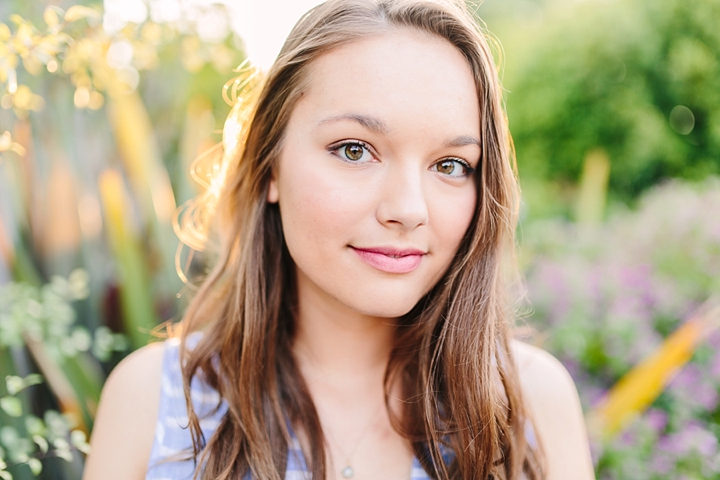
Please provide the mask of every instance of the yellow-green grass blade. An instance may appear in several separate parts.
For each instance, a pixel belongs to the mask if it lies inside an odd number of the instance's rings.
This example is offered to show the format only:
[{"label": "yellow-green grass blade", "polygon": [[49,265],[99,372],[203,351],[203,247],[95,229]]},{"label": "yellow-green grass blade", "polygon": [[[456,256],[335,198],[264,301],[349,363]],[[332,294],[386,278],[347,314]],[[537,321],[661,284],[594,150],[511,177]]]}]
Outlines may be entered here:
[{"label": "yellow-green grass blade", "polygon": [[601,149],[596,149],[588,153],[584,161],[581,177],[578,190],[578,196],[575,208],[576,219],[579,223],[588,224],[599,224],[603,219],[606,201],[610,168],[611,163],[606,152]]},{"label": "yellow-green grass blade", "polygon": [[712,299],[707,302],[687,321],[667,338],[660,347],[626,374],[612,387],[603,401],[587,418],[591,433],[607,439],[620,432],[630,422],[647,408],[662,392],[675,375],[692,357],[697,347],[720,323],[720,302],[716,299]]},{"label": "yellow-green grass blade", "polygon": [[157,285],[167,293],[176,293],[181,286],[174,268],[174,254],[177,244],[177,240],[173,232],[171,223],[176,204],[168,173],[163,162],[149,115],[139,94],[135,91],[128,93],[114,93],[109,96],[107,110],[114,137],[133,192],[141,208],[143,220],[150,230],[152,243],[157,255],[161,260],[161,283]]},{"label": "yellow-green grass blade", "polygon": [[120,300],[125,328],[131,339],[134,348],[138,348],[148,343],[148,333],[159,323],[153,307],[152,296],[143,253],[138,240],[128,223],[127,198],[122,177],[117,170],[107,170],[100,175],[99,184],[106,231],[116,264],[120,291]]},{"label": "yellow-green grass blade", "polygon": [[75,356],[62,358],[56,355],[51,355],[49,350],[41,343],[25,336],[25,343],[58,402],[61,411],[73,419],[77,427],[88,433],[91,431],[94,418],[99,400],[104,377],[98,363],[86,352],[77,352]]}]

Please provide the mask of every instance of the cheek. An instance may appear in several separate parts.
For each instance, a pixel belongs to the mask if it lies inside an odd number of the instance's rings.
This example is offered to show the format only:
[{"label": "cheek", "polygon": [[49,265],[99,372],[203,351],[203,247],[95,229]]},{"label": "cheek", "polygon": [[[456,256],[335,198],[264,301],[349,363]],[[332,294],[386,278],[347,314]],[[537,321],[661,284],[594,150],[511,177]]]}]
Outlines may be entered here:
[{"label": "cheek", "polygon": [[311,248],[310,253],[318,251],[320,245],[336,244],[340,241],[347,241],[353,230],[367,215],[370,210],[361,190],[355,185],[344,183],[342,179],[323,168],[313,168],[310,162],[301,163],[300,158],[297,163],[288,162],[278,183],[279,202],[282,215],[283,227],[288,247],[293,255],[307,256],[308,252],[298,250]]},{"label": "cheek", "polygon": [[436,233],[436,240],[446,254],[450,256],[454,256],[463,238],[469,227],[476,209],[476,194],[474,186],[453,196],[439,196],[439,200],[432,205],[432,209],[430,213],[433,224],[433,229]]}]

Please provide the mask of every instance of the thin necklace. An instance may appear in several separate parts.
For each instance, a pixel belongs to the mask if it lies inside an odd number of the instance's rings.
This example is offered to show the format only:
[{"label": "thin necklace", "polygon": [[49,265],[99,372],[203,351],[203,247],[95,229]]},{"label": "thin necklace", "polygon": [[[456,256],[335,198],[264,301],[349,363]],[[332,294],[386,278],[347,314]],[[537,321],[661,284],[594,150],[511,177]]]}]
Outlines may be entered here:
[{"label": "thin necklace", "polygon": [[353,477],[355,473],[351,460],[354,455],[362,443],[362,441],[368,432],[379,422],[382,417],[379,412],[384,408],[384,404],[374,416],[376,417],[374,422],[367,424],[355,442],[355,446],[352,450],[349,455],[345,452],[335,438],[327,430],[325,433],[332,441],[340,452],[345,460],[345,465],[340,472],[342,477],[346,479],[354,478]]}]

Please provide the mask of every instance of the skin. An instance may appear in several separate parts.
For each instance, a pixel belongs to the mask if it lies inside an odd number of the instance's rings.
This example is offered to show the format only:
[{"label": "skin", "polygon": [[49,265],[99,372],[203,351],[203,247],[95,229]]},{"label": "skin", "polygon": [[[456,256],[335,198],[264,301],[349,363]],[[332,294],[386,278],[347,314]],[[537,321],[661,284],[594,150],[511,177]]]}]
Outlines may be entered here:
[{"label": "skin", "polygon": [[[479,159],[479,110],[472,74],[462,55],[448,42],[418,33],[399,32],[389,35],[371,37],[325,54],[314,63],[308,88],[291,116],[276,174],[269,190],[268,201],[279,202],[286,242],[297,267],[299,302],[298,330],[294,348],[302,374],[307,380],[325,431],[329,431],[331,472],[338,473],[344,465],[345,456],[351,456],[356,479],[409,477],[412,454],[404,440],[392,429],[384,409],[382,379],[392,344],[393,318],[408,312],[446,271],[471,221],[476,201],[475,183],[462,162],[474,167]],[[411,248],[424,253],[417,268],[409,273],[387,273],[365,263],[355,249],[375,247]],[[363,141],[359,160],[348,162],[349,152],[337,144],[347,141]],[[440,169],[439,161],[451,162]]]},{"label": "skin", "polygon": [[[443,276],[472,218],[476,202],[475,184],[467,169],[475,167],[480,156],[478,103],[471,71],[462,55],[446,40],[407,30],[396,30],[338,47],[314,61],[305,93],[293,111],[267,200],[280,206],[286,243],[297,267],[299,311],[293,351],[310,390],[328,440],[329,478],[339,478],[347,456],[351,457],[356,479],[409,479],[412,454],[408,445],[391,427],[383,404],[383,375],[392,345],[395,318],[407,312]],[[88,461],[84,479],[143,478],[153,438],[159,398],[162,353],[156,345],[132,354],[113,371],[104,389],[92,439],[93,452]],[[519,343],[515,344],[522,387],[547,454],[550,480],[594,478],[580,406],[573,382],[559,362],[540,350]],[[402,274],[363,260],[362,250],[376,247],[411,248],[418,252],[415,268]],[[399,402],[391,399],[391,408],[400,408]],[[400,261],[385,258],[392,266]]]}]

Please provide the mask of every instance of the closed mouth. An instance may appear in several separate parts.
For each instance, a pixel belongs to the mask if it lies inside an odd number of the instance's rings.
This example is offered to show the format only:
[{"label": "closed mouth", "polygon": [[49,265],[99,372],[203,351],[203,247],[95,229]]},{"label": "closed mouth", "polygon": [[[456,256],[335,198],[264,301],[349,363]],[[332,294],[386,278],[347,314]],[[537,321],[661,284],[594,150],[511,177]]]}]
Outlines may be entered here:
[{"label": "closed mouth", "polygon": [[351,246],[361,260],[368,265],[382,272],[394,274],[399,274],[410,273],[419,267],[426,253],[424,251],[412,248],[378,247],[361,248]]},{"label": "closed mouth", "polygon": [[406,256],[415,255],[424,255],[427,253],[419,249],[409,248],[381,247],[357,247],[351,246],[354,250],[368,252],[368,253],[384,255],[391,258],[401,258]]}]

